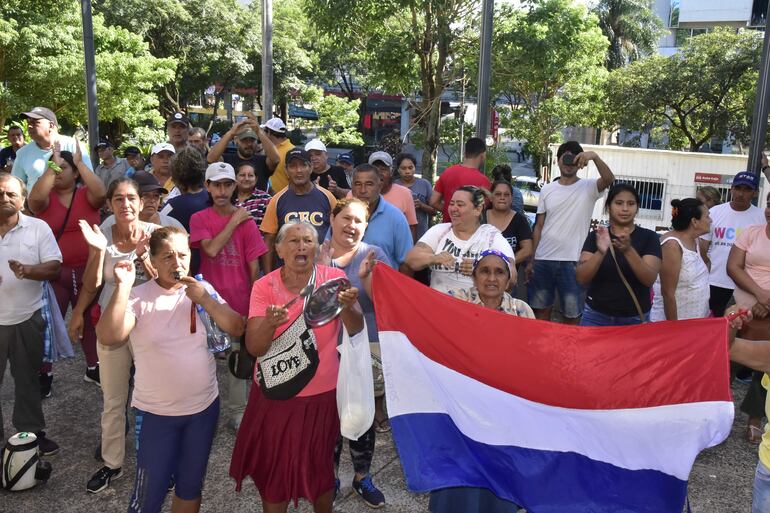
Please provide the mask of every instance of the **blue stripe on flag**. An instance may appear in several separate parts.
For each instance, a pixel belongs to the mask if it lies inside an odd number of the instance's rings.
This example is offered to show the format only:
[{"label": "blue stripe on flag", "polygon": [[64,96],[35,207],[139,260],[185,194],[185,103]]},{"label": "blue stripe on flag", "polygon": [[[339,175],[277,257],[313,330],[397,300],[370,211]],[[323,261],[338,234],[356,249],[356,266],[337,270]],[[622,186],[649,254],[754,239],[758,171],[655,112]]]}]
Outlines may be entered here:
[{"label": "blue stripe on flag", "polygon": [[403,414],[391,418],[394,436],[409,488],[416,492],[425,492],[453,486],[471,486],[488,488],[500,497],[514,502],[535,513],[682,513],[685,501],[688,482],[655,470],[630,470],[594,460],[576,453],[539,450],[508,446],[493,446],[474,441],[459,431],[448,415],[440,413]]}]

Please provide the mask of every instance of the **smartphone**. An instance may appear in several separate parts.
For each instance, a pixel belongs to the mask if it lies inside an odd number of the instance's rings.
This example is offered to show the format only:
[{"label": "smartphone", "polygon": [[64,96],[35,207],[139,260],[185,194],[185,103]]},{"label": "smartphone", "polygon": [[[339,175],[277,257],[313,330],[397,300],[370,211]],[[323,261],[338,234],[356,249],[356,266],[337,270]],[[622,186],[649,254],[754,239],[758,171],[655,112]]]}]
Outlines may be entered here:
[{"label": "smartphone", "polygon": [[564,154],[562,157],[562,161],[564,165],[566,165],[571,166],[576,165],[576,156],[572,154]]}]

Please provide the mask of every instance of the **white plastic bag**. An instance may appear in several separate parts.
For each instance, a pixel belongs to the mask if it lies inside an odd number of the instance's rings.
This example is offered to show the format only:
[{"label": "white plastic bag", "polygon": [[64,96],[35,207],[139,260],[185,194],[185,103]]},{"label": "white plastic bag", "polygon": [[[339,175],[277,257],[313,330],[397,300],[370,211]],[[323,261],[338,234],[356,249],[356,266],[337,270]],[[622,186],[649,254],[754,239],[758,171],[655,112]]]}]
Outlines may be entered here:
[{"label": "white plastic bag", "polygon": [[337,384],[337,405],[342,436],[351,440],[358,440],[372,425],[375,411],[372,367],[372,363],[367,330],[365,324],[363,330],[351,338],[343,326],[342,344],[338,348],[341,358]]}]

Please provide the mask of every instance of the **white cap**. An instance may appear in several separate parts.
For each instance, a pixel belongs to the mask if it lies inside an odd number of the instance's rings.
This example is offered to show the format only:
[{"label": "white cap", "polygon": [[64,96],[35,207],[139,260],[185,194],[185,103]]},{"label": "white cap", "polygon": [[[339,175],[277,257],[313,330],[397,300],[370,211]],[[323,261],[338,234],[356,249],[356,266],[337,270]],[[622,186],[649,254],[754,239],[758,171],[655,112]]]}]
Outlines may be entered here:
[{"label": "white cap", "polygon": [[206,170],[205,175],[205,180],[214,182],[228,179],[233,181],[237,180],[234,169],[230,164],[223,162],[217,162],[209,165]]},{"label": "white cap", "polygon": [[326,147],[320,139],[316,138],[306,143],[304,150],[308,152],[312,150],[316,150],[320,151],[325,152],[327,151]]},{"label": "white cap", "polygon": [[164,151],[168,151],[174,154],[176,153],[173,145],[164,141],[163,143],[154,144],[151,150],[151,156]]},{"label": "white cap", "polygon": [[393,163],[391,155],[389,153],[382,151],[376,151],[369,156],[368,163],[371,165],[375,164],[375,162],[380,161],[387,165],[388,167],[392,167]]},{"label": "white cap", "polygon": [[282,133],[286,133],[286,126],[281,118],[274,117],[267,121],[265,124],[261,125],[261,128],[266,128],[272,131]]}]

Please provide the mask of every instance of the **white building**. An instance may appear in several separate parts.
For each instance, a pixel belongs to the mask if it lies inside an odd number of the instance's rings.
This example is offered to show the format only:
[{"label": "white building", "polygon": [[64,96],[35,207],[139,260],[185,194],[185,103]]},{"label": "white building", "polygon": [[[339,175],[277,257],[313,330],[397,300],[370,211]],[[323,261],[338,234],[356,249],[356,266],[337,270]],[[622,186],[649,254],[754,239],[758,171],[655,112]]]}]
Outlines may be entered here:
[{"label": "white building", "polygon": [[655,11],[662,20],[668,31],[659,41],[659,53],[668,56],[674,54],[688,37],[702,33],[715,26],[750,27],[761,27],[765,25],[765,19],[769,0],[655,0]]}]

